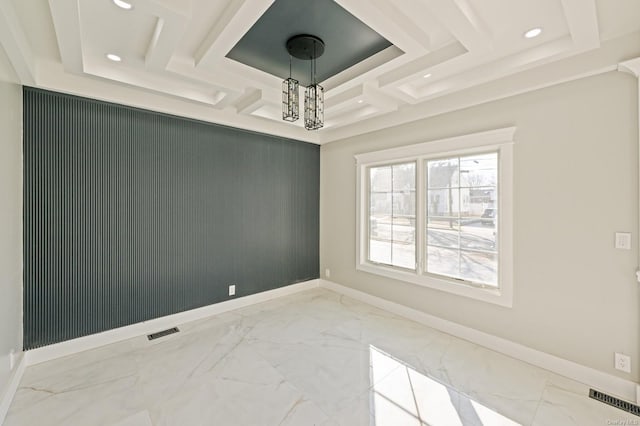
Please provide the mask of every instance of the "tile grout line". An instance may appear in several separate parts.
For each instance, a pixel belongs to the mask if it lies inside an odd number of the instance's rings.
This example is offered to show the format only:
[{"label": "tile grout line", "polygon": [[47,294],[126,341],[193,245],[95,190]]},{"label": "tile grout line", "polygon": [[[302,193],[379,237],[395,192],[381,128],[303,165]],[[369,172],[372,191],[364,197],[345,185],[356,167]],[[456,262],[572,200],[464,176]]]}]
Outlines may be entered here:
[{"label": "tile grout line", "polygon": [[540,408],[543,403],[545,393],[550,384],[550,381],[548,376],[546,379],[545,377],[545,384],[541,393],[540,398],[537,404],[530,424],[533,426],[535,423]]}]

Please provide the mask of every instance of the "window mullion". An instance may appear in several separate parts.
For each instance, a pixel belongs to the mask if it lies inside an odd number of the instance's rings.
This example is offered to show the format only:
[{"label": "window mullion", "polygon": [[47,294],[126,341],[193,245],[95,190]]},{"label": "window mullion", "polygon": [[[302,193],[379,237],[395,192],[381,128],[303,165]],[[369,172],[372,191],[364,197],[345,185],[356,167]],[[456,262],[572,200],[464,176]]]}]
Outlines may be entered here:
[{"label": "window mullion", "polygon": [[363,174],[366,176],[366,184],[365,195],[364,199],[366,204],[366,214],[365,218],[366,226],[366,230],[361,229],[362,234],[361,237],[362,239],[366,239],[366,258],[367,260],[371,258],[371,240],[370,236],[371,232],[371,193],[372,189],[371,180],[371,170],[369,166],[363,169],[367,171]]},{"label": "window mullion", "polygon": [[394,235],[395,213],[395,199],[394,176],[394,167],[390,165],[390,172],[391,180],[390,184],[391,198],[391,208],[390,241],[390,264],[395,266],[394,259]]},{"label": "window mullion", "polygon": [[422,275],[426,270],[426,197],[426,178],[425,165],[426,161],[421,157],[416,160],[416,192],[415,219],[415,241],[416,271],[417,275]]},{"label": "window mullion", "polygon": [[461,254],[462,230],[462,192],[461,185],[462,181],[461,164],[460,157],[457,158],[458,165],[457,169],[458,179],[457,178],[458,209],[457,207],[458,213],[457,215],[458,219],[458,245],[457,249],[458,257],[458,277],[461,278],[462,276],[462,264],[461,266],[462,258]]}]

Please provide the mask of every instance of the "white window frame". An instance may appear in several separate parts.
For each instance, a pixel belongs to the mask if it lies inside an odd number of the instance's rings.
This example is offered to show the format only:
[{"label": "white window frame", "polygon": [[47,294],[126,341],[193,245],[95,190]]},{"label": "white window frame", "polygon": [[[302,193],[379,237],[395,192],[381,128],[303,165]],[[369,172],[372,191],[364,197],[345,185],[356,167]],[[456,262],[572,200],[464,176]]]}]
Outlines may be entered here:
[{"label": "white window frame", "polygon": [[[355,155],[357,174],[356,203],[356,269],[362,271],[466,297],[511,308],[513,300],[513,151],[515,126],[421,143],[413,145]],[[426,217],[426,192],[425,159],[460,156],[490,152],[498,152],[498,205],[499,219],[497,223],[498,229],[498,287],[472,285],[463,281],[438,275],[426,274],[424,262]],[[416,178],[416,271],[375,263],[368,261],[368,185],[368,167],[412,161],[417,161]]]}]

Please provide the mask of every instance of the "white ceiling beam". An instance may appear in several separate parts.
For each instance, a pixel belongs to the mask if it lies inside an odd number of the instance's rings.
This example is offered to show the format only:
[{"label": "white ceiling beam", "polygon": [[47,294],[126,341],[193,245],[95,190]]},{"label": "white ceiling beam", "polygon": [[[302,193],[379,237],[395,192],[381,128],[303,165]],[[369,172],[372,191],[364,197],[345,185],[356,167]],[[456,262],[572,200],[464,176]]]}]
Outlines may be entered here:
[{"label": "white ceiling beam", "polygon": [[282,121],[264,120],[248,115],[238,114],[232,109],[216,109],[207,104],[187,101],[183,98],[171,96],[151,90],[146,90],[126,84],[117,84],[110,80],[65,72],[58,64],[48,62],[39,65],[40,79],[38,86],[42,88],[131,106],[194,119],[289,138],[319,144],[319,136],[318,132],[308,132],[298,126]]},{"label": "white ceiling beam", "polygon": [[348,90],[343,91],[335,95],[325,97],[325,111],[342,107],[345,104],[357,103],[357,101],[361,99],[364,94],[364,90],[363,85],[359,85]]},{"label": "white ceiling beam", "polygon": [[395,46],[391,46],[367,58],[322,82],[322,86],[328,91],[339,88],[346,89],[360,85],[375,78],[380,73],[396,68],[400,67],[410,61],[410,58],[403,54],[403,52]]},{"label": "white ceiling beam", "polygon": [[273,0],[230,0],[228,4],[196,51],[194,58],[196,68],[204,61],[215,63],[225,56],[226,52],[230,50],[270,6]]},{"label": "white ceiling beam", "polygon": [[145,58],[145,66],[150,69],[155,70],[164,70],[171,59],[176,49],[179,44],[192,16],[192,0],[138,0],[135,5],[136,9],[143,14],[148,14],[156,17],[156,23],[153,34],[146,49]]},{"label": "white ceiling beam", "polygon": [[403,11],[412,11],[412,5],[416,3],[415,0],[403,0],[392,2],[385,0],[370,0],[370,3],[379,9],[387,18],[401,26],[403,31],[419,44],[423,48],[426,50],[431,50],[431,41],[428,35],[424,31],[422,27],[416,23],[413,19],[406,15]]},{"label": "white ceiling beam", "polygon": [[574,42],[579,50],[584,50],[596,48],[600,46],[600,40],[599,33],[597,12],[595,0],[562,0],[562,4],[570,33]]},{"label": "white ceiling beam", "polygon": [[[158,53],[159,49],[158,46],[160,43],[160,36],[162,32],[165,22],[163,18],[157,18],[156,23],[153,34],[146,51],[145,56],[145,65],[149,68],[157,68],[163,61],[158,58],[159,54]],[[168,58],[164,64],[166,66],[170,58]]]},{"label": "white ceiling beam", "polygon": [[140,9],[144,8],[144,10],[158,16],[165,16],[169,14],[173,16],[180,17],[179,16],[187,18],[192,15],[192,0],[137,0],[135,4],[136,8]]},{"label": "white ceiling beam", "polygon": [[[425,52],[424,37],[417,33],[415,27],[400,13],[391,11],[392,8],[386,4],[387,2],[379,0],[370,1],[354,0],[335,0],[338,4],[350,13],[366,24],[376,32],[407,54],[413,56],[420,55]],[[391,12],[390,16],[384,12]]]},{"label": "white ceiling beam", "polygon": [[145,56],[145,64],[147,68],[157,70],[164,70],[171,59],[184,31],[187,27],[188,23],[187,19],[167,19],[158,17],[153,35],[148,46]]},{"label": "white ceiling beam", "polygon": [[425,13],[430,13],[469,51],[486,51],[491,49],[493,44],[491,34],[487,26],[474,11],[472,5],[466,0],[425,0],[424,4],[426,7]]},{"label": "white ceiling beam", "polygon": [[113,67],[109,60],[101,56],[99,57],[85,57],[84,68],[85,74],[141,88],[152,91],[163,93],[190,101],[197,102],[210,106],[214,106],[224,98],[221,91],[203,84],[197,84],[184,82],[179,87],[172,83],[172,79],[168,76],[162,74],[150,73],[143,69],[128,67],[124,64],[120,64],[121,66]]},{"label": "white ceiling beam", "polygon": [[408,64],[379,76],[377,80],[380,87],[385,87],[391,85],[397,85],[422,75],[431,68],[461,56],[467,53],[467,49],[459,42],[455,42],[429,53],[420,58],[415,60]]},{"label": "white ceiling beam", "polygon": [[365,102],[375,106],[381,110],[392,111],[398,109],[400,103],[397,99],[393,98],[382,92],[372,84],[369,84],[364,86],[364,98]]},{"label": "white ceiling beam", "polygon": [[82,35],[81,33],[80,16],[79,9],[80,5],[77,0],[49,0],[49,3],[54,26],[60,55],[64,68],[68,71],[74,73],[83,73]]},{"label": "white ceiling beam", "polygon": [[22,84],[33,85],[35,82],[36,65],[33,53],[28,42],[19,20],[11,3],[5,0],[0,0],[0,42],[18,78]]},{"label": "white ceiling beam", "polygon": [[363,105],[352,106],[348,108],[344,108],[339,111],[336,111],[331,113],[325,114],[325,127],[330,127],[334,128],[350,124],[357,120],[365,117],[377,112],[381,112],[374,106],[362,104]]},{"label": "white ceiling beam", "polygon": [[260,89],[251,89],[247,91],[246,95],[240,97],[234,105],[237,113],[240,114],[250,114],[262,106],[266,103],[263,99],[262,92]]},{"label": "white ceiling beam", "polygon": [[243,81],[239,80],[232,75],[221,68],[217,68],[213,70],[209,70],[202,68],[195,68],[192,61],[182,58],[178,58],[174,56],[170,60],[166,67],[167,71],[174,73],[182,78],[209,84],[217,88],[239,93],[242,93],[245,89],[245,85]]},{"label": "white ceiling beam", "polygon": [[379,114],[386,113],[398,109],[398,101],[382,93],[370,84],[357,86],[325,100],[325,117],[327,122],[332,122],[331,127],[337,127],[345,125],[358,119],[362,119],[373,114]]},{"label": "white ceiling beam", "polygon": [[572,45],[570,38],[566,37],[537,46],[526,51],[505,57],[464,71],[458,74],[436,81],[432,84],[428,83],[414,92],[417,100],[422,101],[433,97],[455,92],[499,78],[519,72],[529,68],[556,60],[570,52]]},{"label": "white ceiling beam", "polygon": [[367,132],[370,132],[478,105],[586,77],[616,70],[619,62],[625,58],[639,55],[637,41],[640,31],[620,38],[605,42],[601,48],[575,55],[499,79],[490,81],[443,97],[438,97],[419,104],[413,105],[372,120],[365,120],[349,127],[328,130],[322,134],[321,143],[339,140]]}]

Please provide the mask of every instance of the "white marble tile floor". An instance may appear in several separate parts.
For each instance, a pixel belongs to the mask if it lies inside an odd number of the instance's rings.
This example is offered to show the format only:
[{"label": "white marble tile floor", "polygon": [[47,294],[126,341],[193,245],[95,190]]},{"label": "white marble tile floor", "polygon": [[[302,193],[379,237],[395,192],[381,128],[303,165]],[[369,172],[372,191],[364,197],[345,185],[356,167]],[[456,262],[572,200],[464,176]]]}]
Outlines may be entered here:
[{"label": "white marble tile floor", "polygon": [[29,367],[25,373],[5,421],[5,426],[58,425],[115,425],[120,426],[181,425],[374,425],[378,426],[429,425],[589,425],[640,424],[638,417],[589,399],[587,386],[321,288],[316,289],[179,326],[181,332],[149,342],[144,336]]}]

